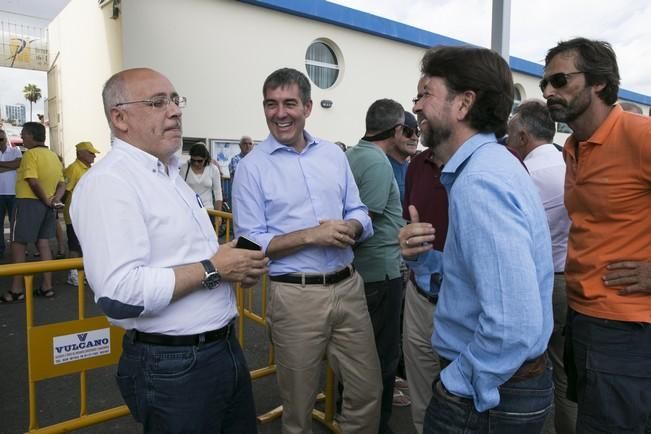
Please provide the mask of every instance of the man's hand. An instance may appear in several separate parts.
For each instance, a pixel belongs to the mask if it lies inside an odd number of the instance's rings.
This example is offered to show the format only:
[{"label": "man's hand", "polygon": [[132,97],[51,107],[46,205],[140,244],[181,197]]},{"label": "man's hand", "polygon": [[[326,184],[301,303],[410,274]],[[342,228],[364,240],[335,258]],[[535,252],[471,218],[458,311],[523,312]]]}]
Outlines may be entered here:
[{"label": "man's hand", "polygon": [[605,286],[610,287],[624,286],[624,288],[617,293],[620,295],[626,295],[636,293],[651,293],[651,262],[625,261],[611,263],[606,267],[609,272],[602,276]]},{"label": "man's hand", "polygon": [[325,220],[319,222],[319,226],[315,227],[310,230],[311,240],[310,244],[325,246],[331,246],[341,248],[346,248],[355,244],[356,228],[354,222],[342,220]]},{"label": "man's hand", "polygon": [[236,282],[242,282],[245,287],[253,286],[267,270],[267,266],[269,259],[265,257],[263,251],[257,251],[235,248],[236,241],[234,240],[226,244],[221,245],[217,253],[211,259],[211,261],[224,280]]},{"label": "man's hand", "polygon": [[399,233],[399,240],[401,251],[401,255],[408,260],[413,260],[420,254],[431,250],[433,247],[432,243],[435,238],[435,228],[429,223],[420,223],[418,211],[415,206],[411,205],[408,207],[410,215],[411,223],[402,228]]}]

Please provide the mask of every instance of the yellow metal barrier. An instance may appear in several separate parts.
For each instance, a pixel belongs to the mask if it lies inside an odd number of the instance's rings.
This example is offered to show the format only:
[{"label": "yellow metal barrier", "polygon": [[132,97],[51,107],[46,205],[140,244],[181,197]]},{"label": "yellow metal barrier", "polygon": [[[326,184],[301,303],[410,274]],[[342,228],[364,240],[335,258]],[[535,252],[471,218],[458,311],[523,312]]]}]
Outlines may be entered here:
[{"label": "yellow metal barrier", "polygon": [[[4,265],[0,266],[0,276],[25,275],[26,326],[28,369],[29,422],[29,433],[61,433],[128,415],[130,410],[124,405],[91,414],[88,413],[86,372],[91,369],[116,364],[121,352],[121,340],[124,330],[110,325],[104,316],[85,318],[85,290],[82,258]],[[33,305],[33,275],[37,273],[60,271],[79,268],[78,305],[78,320],[39,326],[34,326]],[[80,417],[45,427],[39,428],[37,412],[36,382],[46,379],[65,375],[78,372],[80,376]]]},{"label": "yellow metal barrier", "polygon": [[[124,405],[89,414],[86,374],[88,370],[116,364],[121,354],[121,342],[124,330],[109,324],[105,316],[86,318],[85,287],[82,257],[58,260],[0,265],[0,276],[9,277],[16,275],[24,275],[25,285],[27,354],[28,360],[29,433],[63,433],[115,419],[129,414],[128,407]],[[34,273],[65,271],[72,269],[78,269],[78,320],[35,326],[33,314],[33,283]],[[78,372],[80,376],[80,417],[39,428],[37,412],[36,381],[67,375]],[[239,342],[244,348],[244,320],[248,319],[266,328],[266,305],[268,286],[268,279],[266,275],[261,282],[261,313],[256,313],[253,306],[253,288],[243,288],[238,284],[236,288],[236,297],[239,314]],[[334,372],[327,366],[325,394],[319,394],[317,400],[325,400],[325,411],[313,410],[313,418],[335,433],[341,432],[334,418]],[[223,218],[226,227],[225,242],[231,241],[232,214],[220,211],[208,210],[209,214],[215,218],[215,228],[218,233]],[[268,365],[250,372],[252,381],[276,373],[273,346],[269,345]],[[271,422],[282,414],[282,405],[256,418],[261,423]]]}]

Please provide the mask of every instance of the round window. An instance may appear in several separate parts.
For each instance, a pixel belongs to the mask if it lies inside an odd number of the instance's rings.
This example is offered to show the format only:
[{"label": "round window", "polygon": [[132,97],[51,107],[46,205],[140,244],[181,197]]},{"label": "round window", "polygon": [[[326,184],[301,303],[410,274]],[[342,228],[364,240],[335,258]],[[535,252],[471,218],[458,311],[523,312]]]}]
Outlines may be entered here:
[{"label": "round window", "polygon": [[314,82],[316,86],[322,89],[330,88],[337,80],[339,73],[339,65],[337,57],[334,50],[324,42],[318,41],[312,43],[308,48],[306,53],[305,62],[306,67],[309,78]]}]

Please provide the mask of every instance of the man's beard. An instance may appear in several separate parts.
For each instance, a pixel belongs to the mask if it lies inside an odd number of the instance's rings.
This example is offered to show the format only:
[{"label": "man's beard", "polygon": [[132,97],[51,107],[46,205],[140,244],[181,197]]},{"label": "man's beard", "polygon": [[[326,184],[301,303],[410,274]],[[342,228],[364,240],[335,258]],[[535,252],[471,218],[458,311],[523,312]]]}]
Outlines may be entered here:
[{"label": "man's beard", "polygon": [[569,104],[566,100],[559,98],[548,98],[547,103],[552,119],[557,122],[571,123],[584,113],[592,103],[592,97],[589,87],[585,87]]},{"label": "man's beard", "polygon": [[422,131],[422,144],[426,147],[430,149],[434,150],[450,138],[452,132],[450,128],[441,125],[437,125],[434,129],[428,120],[425,128]]}]

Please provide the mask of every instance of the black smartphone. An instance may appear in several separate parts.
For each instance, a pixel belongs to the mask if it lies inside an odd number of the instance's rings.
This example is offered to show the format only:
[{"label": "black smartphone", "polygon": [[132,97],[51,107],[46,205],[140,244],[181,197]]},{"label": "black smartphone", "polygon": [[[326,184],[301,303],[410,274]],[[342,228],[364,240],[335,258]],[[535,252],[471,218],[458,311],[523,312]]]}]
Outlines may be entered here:
[{"label": "black smartphone", "polygon": [[261,246],[258,244],[245,237],[241,236],[238,239],[235,247],[238,248],[250,250],[262,250]]}]

